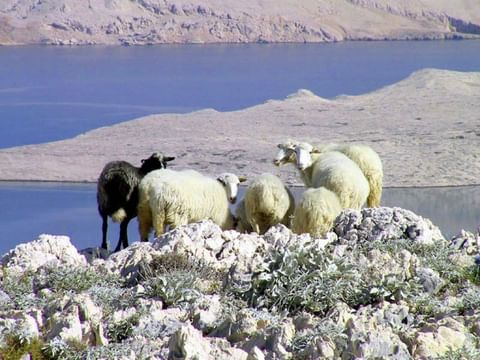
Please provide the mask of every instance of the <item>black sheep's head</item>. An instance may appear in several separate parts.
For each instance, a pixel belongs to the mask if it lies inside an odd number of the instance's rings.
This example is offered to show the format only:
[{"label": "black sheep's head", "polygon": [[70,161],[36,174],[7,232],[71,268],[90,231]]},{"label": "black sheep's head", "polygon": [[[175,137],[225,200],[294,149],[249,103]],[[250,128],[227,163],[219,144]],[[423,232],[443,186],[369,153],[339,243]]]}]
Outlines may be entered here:
[{"label": "black sheep's head", "polygon": [[142,161],[141,169],[144,174],[148,173],[154,170],[165,168],[167,168],[167,163],[174,160],[175,158],[176,157],[166,156],[161,153],[157,152],[154,152],[150,157],[146,159],[142,159],[141,163]]}]

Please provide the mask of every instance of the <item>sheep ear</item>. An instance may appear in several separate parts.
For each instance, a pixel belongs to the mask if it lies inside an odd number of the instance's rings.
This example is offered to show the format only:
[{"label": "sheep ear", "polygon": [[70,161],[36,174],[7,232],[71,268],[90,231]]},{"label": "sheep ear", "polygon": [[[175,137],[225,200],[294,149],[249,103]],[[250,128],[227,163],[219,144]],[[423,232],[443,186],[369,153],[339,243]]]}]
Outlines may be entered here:
[{"label": "sheep ear", "polygon": [[223,176],[219,176],[218,178],[217,176],[217,181],[218,181],[223,185],[225,186],[226,185],[225,180]]},{"label": "sheep ear", "polygon": [[312,148],[311,153],[317,153],[317,154],[322,152],[319,148],[315,147],[313,147],[313,150]]},{"label": "sheep ear", "polygon": [[170,157],[166,156],[168,157],[164,157],[164,161],[168,162],[171,161],[175,160],[175,157]]},{"label": "sheep ear", "polygon": [[247,177],[243,176],[238,176],[239,182],[241,183],[247,181]]}]

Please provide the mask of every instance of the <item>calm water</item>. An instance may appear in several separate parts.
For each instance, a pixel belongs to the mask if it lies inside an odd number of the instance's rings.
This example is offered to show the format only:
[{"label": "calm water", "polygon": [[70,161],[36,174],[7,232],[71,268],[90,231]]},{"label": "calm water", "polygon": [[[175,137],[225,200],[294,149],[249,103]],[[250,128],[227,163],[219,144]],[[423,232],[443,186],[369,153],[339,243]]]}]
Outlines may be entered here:
[{"label": "calm water", "polygon": [[[79,249],[101,245],[101,221],[96,208],[96,186],[92,184],[18,183],[3,183],[0,187],[0,197],[2,201],[0,229],[2,240],[0,244],[0,255],[12,248],[19,243],[35,240],[41,233],[70,236],[73,244]],[[461,229],[476,231],[480,223],[480,185],[451,188],[393,188],[384,190],[382,206],[399,206],[431,219],[441,230],[445,237],[456,235]],[[115,247],[118,239],[118,224],[109,224],[109,235],[111,246]],[[138,240],[137,220],[133,219],[129,227],[129,235],[130,243]],[[298,198],[303,190],[295,189],[295,194]],[[241,190],[240,197],[244,196]]]},{"label": "calm water", "polygon": [[[304,87],[323,97],[331,98],[341,94],[361,94],[399,81],[418,69],[435,68],[465,71],[480,71],[480,41],[450,41],[400,42],[363,42],[328,44],[197,45],[185,46],[105,47],[0,47],[0,148],[57,140],[71,137],[91,129],[109,125],[151,113],[174,112],[188,112],[203,108],[212,108],[223,111],[245,108],[272,99],[280,99]],[[73,243],[80,248],[99,245],[100,241],[100,219],[96,211],[95,185],[86,184],[0,183],[0,255],[20,242],[35,240],[40,233],[65,234],[71,236]],[[449,237],[462,228],[474,230],[480,225],[478,187],[428,189],[386,189],[383,205],[406,207],[432,219]],[[118,225],[113,225],[110,234],[111,244],[115,246],[118,235]],[[137,239],[136,220],[130,225],[130,239]]]},{"label": "calm water", "polygon": [[480,41],[442,41],[398,42],[362,42],[327,44],[279,44],[156,46],[134,47],[0,47],[0,148],[67,138],[97,127],[113,124],[147,114],[166,112],[187,112],[202,108],[213,108],[224,111],[243,108],[263,102],[268,99],[280,99],[304,87],[323,97],[331,98],[341,94],[361,94],[401,80],[417,69],[429,67],[465,71],[480,71]]}]

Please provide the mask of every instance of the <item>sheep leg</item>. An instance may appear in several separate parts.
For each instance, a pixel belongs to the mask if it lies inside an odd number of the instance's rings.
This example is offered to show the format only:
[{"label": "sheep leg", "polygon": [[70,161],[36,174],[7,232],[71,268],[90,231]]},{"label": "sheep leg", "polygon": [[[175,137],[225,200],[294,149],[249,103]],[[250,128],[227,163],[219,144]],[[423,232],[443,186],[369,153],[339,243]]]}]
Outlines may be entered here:
[{"label": "sheep leg", "polygon": [[157,211],[152,212],[152,220],[155,236],[156,237],[157,237],[161,236],[164,232],[166,224],[166,217],[164,211],[157,209],[156,208]]},{"label": "sheep leg", "polygon": [[129,221],[130,223],[131,218],[127,217],[120,224],[120,234],[119,238],[118,243],[114,251],[115,252],[117,252],[121,250],[122,246],[122,244],[124,249],[128,247],[128,230],[127,232]]},{"label": "sheep leg", "polygon": [[253,223],[251,224],[252,226],[253,231],[257,233],[258,234],[260,234],[260,227],[258,223]]},{"label": "sheep leg", "polygon": [[107,240],[108,219],[108,216],[106,215],[101,215],[102,219],[102,241],[101,248],[106,249],[104,250],[109,250],[109,244]]},{"label": "sheep leg", "polygon": [[151,223],[143,219],[141,221],[139,218],[139,225],[140,241],[145,242],[149,241],[148,240],[150,230],[151,226]]},{"label": "sheep leg", "polygon": [[152,227],[152,214],[150,209],[149,206],[148,206],[141,203],[138,206],[138,217],[137,215],[138,222],[138,226],[140,238],[140,241],[147,242],[149,237],[150,230]]}]

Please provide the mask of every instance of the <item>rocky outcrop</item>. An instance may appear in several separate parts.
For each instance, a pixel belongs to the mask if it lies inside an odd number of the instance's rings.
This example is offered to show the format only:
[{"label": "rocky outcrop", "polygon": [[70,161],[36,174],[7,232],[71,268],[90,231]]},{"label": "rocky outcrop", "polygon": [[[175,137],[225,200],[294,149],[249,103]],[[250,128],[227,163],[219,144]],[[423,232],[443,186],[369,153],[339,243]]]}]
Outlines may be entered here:
[{"label": "rocky outcrop", "polygon": [[277,42],[316,42],[373,39],[428,39],[467,38],[477,36],[480,23],[480,9],[475,0],[464,1],[453,6],[447,1],[426,1],[414,0],[400,3],[392,0],[307,1],[300,3],[285,1],[233,1],[197,0],[193,1],[135,0],[106,0],[98,1],[48,0],[33,2],[25,0],[4,0],[0,6],[0,44],[54,44],[58,45],[103,44],[214,43]]},{"label": "rocky outcrop", "polygon": [[241,360],[290,358],[329,359],[386,358],[390,359],[475,358],[479,357],[480,299],[479,235],[462,231],[451,240],[444,239],[438,228],[428,220],[402,208],[377,208],[358,211],[346,210],[337,219],[333,230],[321,239],[293,234],[283,225],[272,227],[264,236],[222,230],[210,220],[178,228],[149,243],[137,243],[109,257],[86,260],[77,253],[67,238],[44,235],[39,240],[18,246],[2,257],[0,304],[0,354],[42,351],[52,357],[65,359],[82,358],[235,359]]}]

